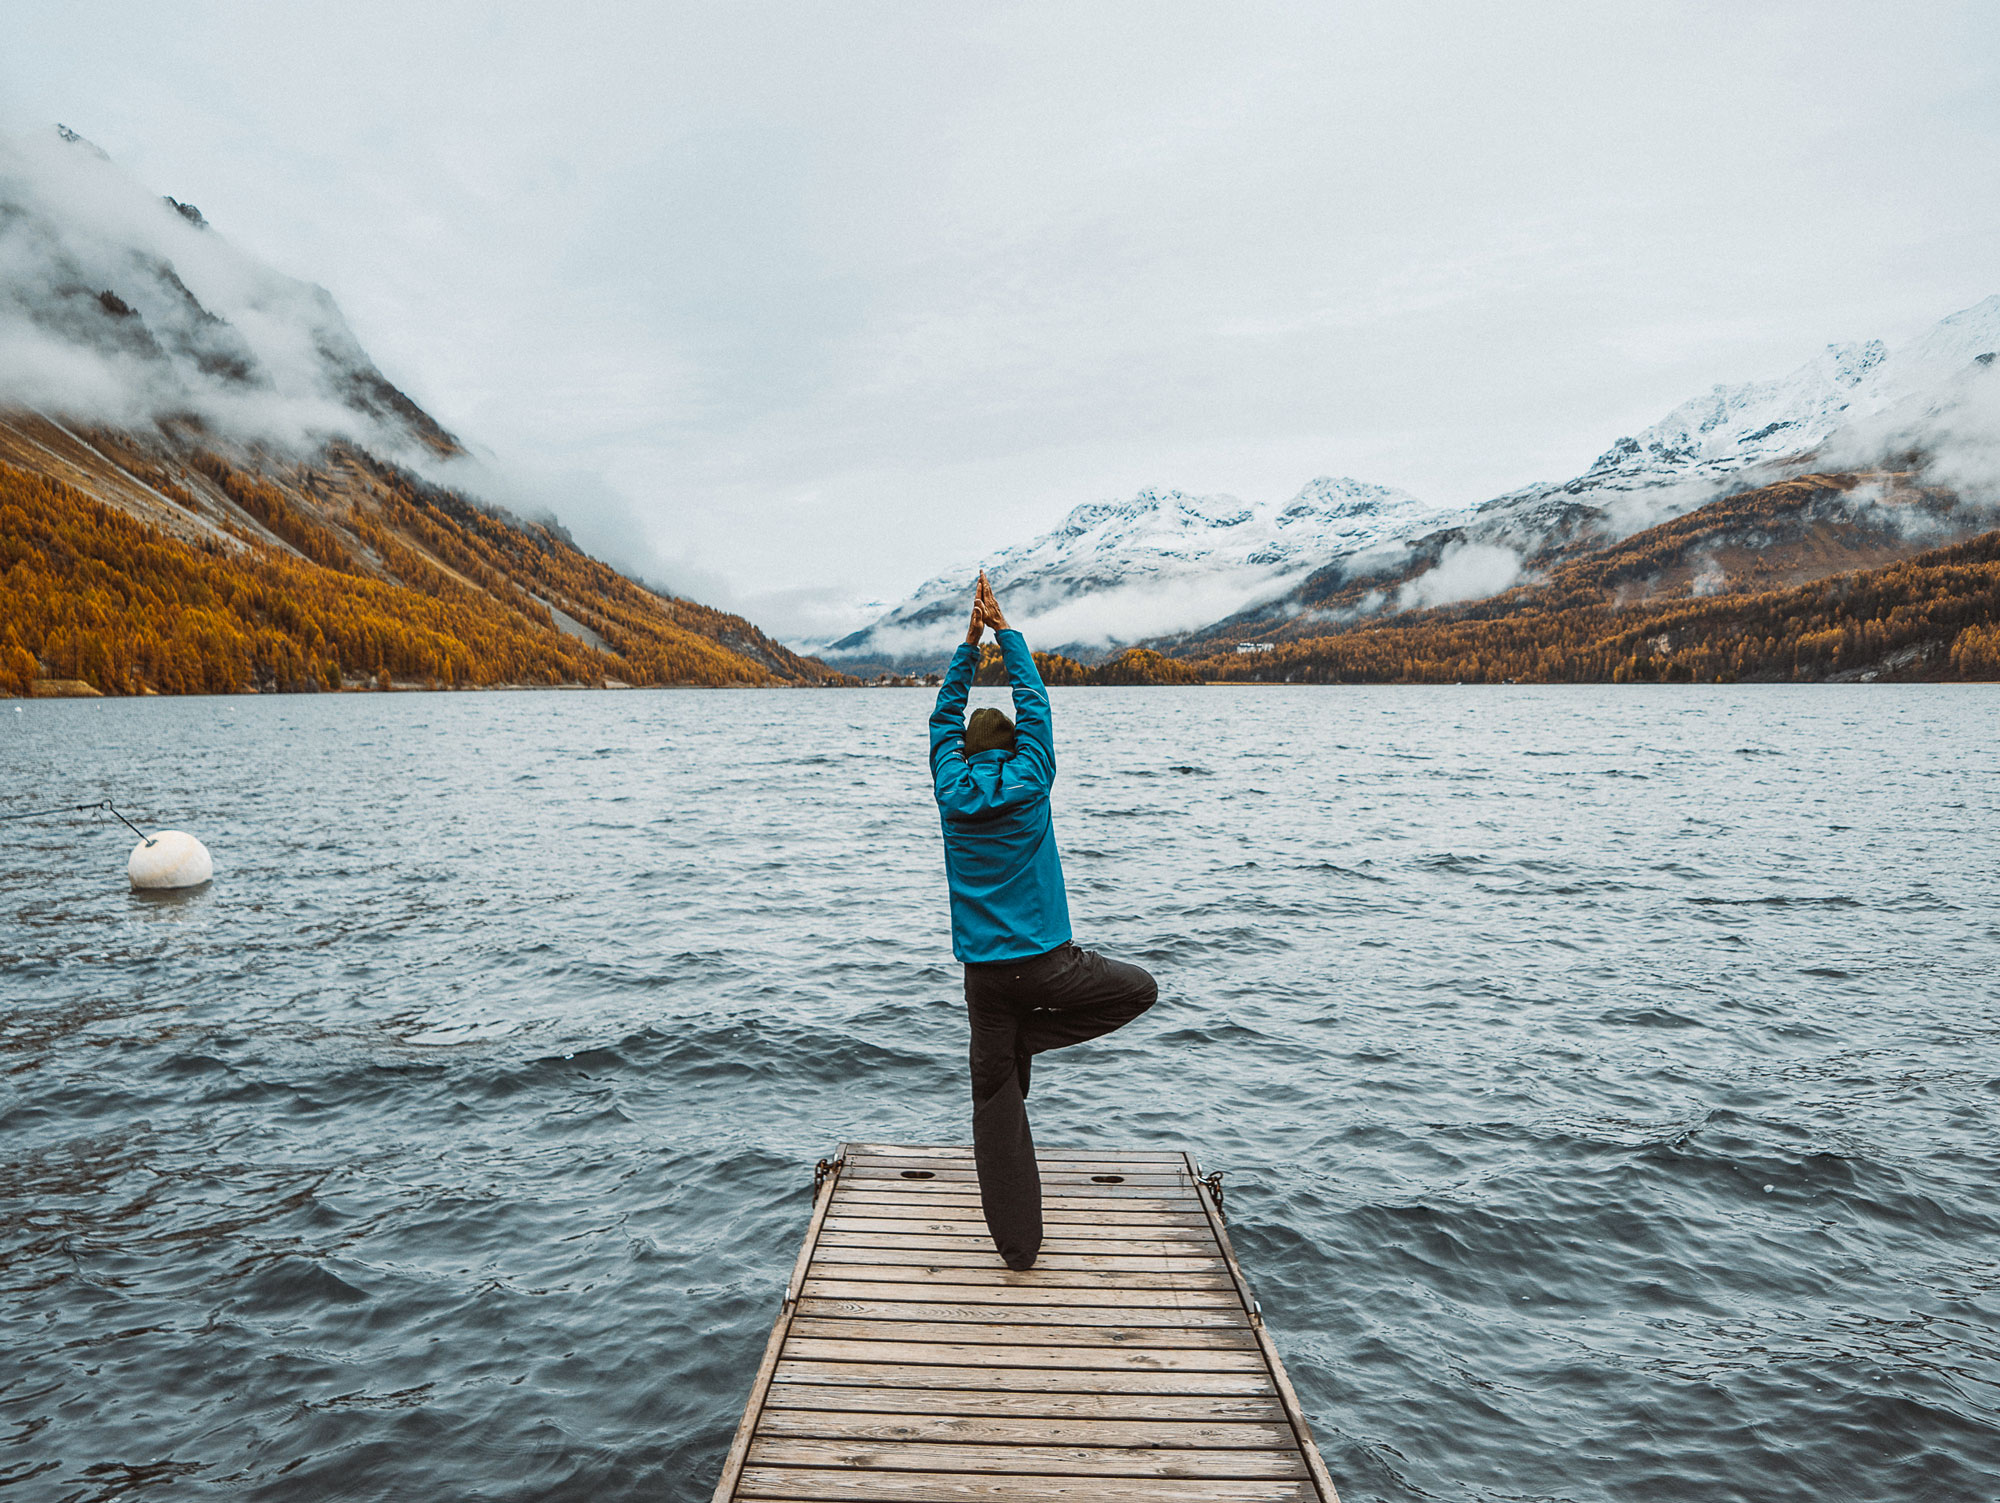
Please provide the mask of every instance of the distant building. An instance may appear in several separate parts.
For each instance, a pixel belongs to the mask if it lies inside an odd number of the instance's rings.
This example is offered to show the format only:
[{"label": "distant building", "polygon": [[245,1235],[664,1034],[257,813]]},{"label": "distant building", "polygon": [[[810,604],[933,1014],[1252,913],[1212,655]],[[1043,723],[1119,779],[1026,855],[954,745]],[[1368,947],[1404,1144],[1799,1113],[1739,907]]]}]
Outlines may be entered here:
[{"label": "distant building", "polygon": [[1237,654],[1241,655],[1248,654],[1267,653],[1273,651],[1275,644],[1268,642],[1240,642],[1235,649]]}]

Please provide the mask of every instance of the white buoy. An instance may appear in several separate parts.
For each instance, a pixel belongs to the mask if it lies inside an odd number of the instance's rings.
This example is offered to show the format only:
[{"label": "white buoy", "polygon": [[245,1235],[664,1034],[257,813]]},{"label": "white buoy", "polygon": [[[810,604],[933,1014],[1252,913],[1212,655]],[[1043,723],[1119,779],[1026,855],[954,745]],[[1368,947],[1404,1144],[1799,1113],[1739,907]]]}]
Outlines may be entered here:
[{"label": "white buoy", "polygon": [[133,888],[150,890],[191,888],[210,881],[213,873],[211,857],[205,846],[193,836],[181,831],[163,831],[135,846],[128,864],[128,874]]}]

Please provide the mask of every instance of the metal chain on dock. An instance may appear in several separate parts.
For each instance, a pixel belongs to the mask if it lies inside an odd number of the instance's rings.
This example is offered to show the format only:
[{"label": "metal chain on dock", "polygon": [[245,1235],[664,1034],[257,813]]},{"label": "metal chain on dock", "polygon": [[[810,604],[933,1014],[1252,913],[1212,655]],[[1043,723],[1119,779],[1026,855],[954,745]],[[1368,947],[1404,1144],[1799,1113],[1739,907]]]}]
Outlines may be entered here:
[{"label": "metal chain on dock", "polygon": [[1218,1217],[1226,1224],[1227,1218],[1224,1205],[1223,1178],[1223,1171],[1217,1170],[1200,1177],[1200,1183],[1206,1187],[1212,1196]]},{"label": "metal chain on dock", "polygon": [[831,1159],[819,1159],[815,1165],[813,1175],[813,1193],[816,1200],[826,1180],[839,1172],[844,1163],[844,1156]]}]

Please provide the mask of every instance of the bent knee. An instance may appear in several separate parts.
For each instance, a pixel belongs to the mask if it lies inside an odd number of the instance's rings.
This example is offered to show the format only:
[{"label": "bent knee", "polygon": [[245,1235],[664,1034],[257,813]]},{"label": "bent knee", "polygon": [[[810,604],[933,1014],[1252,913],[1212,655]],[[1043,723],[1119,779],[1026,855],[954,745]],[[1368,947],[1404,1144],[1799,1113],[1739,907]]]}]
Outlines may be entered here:
[{"label": "bent knee", "polygon": [[1134,1017],[1146,1011],[1157,1001],[1159,992],[1157,981],[1150,973],[1141,967],[1127,963],[1119,963],[1121,978],[1126,983],[1125,996]]}]

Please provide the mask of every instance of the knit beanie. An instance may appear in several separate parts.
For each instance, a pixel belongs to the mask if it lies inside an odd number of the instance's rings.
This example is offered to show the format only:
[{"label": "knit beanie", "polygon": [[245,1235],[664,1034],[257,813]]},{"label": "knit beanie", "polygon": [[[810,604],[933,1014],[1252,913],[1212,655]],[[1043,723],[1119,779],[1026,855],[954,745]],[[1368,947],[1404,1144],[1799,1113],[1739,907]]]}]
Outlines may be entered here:
[{"label": "knit beanie", "polygon": [[980,752],[998,749],[1012,752],[1016,744],[1016,730],[1012,721],[1001,711],[992,707],[980,707],[971,713],[966,726],[964,744],[965,756],[970,757]]}]

